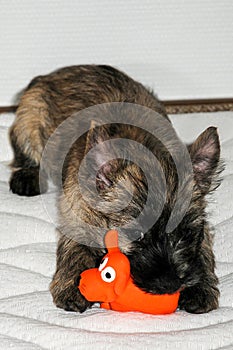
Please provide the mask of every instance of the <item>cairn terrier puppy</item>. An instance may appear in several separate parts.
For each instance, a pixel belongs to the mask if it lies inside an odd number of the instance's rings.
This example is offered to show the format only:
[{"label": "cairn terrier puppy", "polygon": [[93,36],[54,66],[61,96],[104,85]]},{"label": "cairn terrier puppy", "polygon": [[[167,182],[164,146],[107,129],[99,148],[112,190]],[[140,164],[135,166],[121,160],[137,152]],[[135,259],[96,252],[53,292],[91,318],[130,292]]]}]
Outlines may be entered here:
[{"label": "cairn terrier puppy", "polygon": [[[171,152],[176,146],[173,142],[175,132],[161,103],[152,92],[122,72],[112,67],[103,65],[82,65],[60,69],[50,74],[34,78],[22,94],[16,114],[16,119],[10,130],[10,138],[14,153],[10,186],[11,192],[24,196],[34,196],[46,192],[48,175],[56,182],[57,164],[67,141],[60,136],[51,148],[48,164],[41,169],[41,160],[48,141],[58,127],[76,113],[87,109],[92,120],[87,129],[71,145],[62,165],[60,192],[58,199],[59,224],[58,228],[59,236],[57,251],[57,268],[50,286],[50,290],[55,304],[64,310],[82,312],[92,305],[79,292],[77,288],[80,274],[83,270],[97,266],[105,252],[102,242],[103,238],[98,228],[105,229],[127,227],[121,231],[121,247],[130,259],[132,277],[136,285],[147,292],[159,294],[181,292],[179,304],[180,308],[192,313],[205,313],[217,308],[219,295],[218,280],[215,274],[215,262],[212,247],[212,236],[206,216],[206,195],[218,186],[220,149],[219,138],[215,127],[210,127],[201,134],[194,143],[185,147],[190,158],[193,177],[184,177],[181,185],[184,191],[188,190],[190,199],[182,217],[169,233],[166,228],[177,199],[177,195],[180,184],[179,173]],[[133,113],[133,106],[137,105],[153,112],[160,116],[160,121],[155,126],[169,142],[164,145],[161,139],[141,126],[118,122],[111,122],[110,114],[114,112],[116,102],[120,105],[119,110],[123,117],[121,105],[127,103],[127,114],[131,114],[132,120],[142,120],[146,123],[147,113]],[[150,153],[142,155],[138,165],[126,157],[118,157],[108,160],[108,153],[117,151],[117,146],[108,147],[106,140],[129,139],[147,149]],[[96,170],[94,181],[85,170],[81,178],[85,180],[84,191],[91,193],[90,186],[94,184],[100,199],[104,201],[101,209],[84,200],[78,177],[81,164],[89,151],[90,163]],[[150,227],[129,224],[143,211],[150,189],[149,182],[140,163],[144,164],[154,186],[153,192],[155,200],[150,206],[148,220],[153,219]],[[121,200],[129,192],[133,195],[125,209],[107,210],[113,201],[120,207]],[[161,186],[162,178],[160,172],[155,171],[151,156],[156,158],[164,177],[166,191]],[[95,105],[99,105],[104,123],[95,122]],[[180,156],[179,165],[184,166],[185,157]],[[81,112],[79,122],[85,121]],[[96,147],[97,151],[91,154],[91,150]],[[159,207],[162,208],[157,216]]]}]

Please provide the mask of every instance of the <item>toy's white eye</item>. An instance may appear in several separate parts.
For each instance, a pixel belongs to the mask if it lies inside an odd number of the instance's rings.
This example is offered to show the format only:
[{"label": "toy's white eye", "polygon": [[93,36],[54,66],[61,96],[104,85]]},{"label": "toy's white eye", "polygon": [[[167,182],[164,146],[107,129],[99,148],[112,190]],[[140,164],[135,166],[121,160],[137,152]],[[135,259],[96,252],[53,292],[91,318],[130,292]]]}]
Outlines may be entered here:
[{"label": "toy's white eye", "polygon": [[114,281],[115,277],[116,277],[116,273],[114,269],[111,267],[110,266],[106,267],[103,271],[102,269],[101,275],[101,279],[102,277],[103,281],[110,283],[110,282]]},{"label": "toy's white eye", "polygon": [[104,270],[103,269],[106,265],[108,261],[108,258],[107,257],[103,259],[102,260],[99,266],[98,270],[100,271]]}]

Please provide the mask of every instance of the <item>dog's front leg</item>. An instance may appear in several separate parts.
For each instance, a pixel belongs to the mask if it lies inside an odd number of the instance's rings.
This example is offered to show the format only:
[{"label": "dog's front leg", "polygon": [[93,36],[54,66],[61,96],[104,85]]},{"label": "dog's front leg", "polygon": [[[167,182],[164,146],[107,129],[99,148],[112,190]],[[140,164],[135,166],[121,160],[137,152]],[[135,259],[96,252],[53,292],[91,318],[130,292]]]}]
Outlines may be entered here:
[{"label": "dog's front leg", "polygon": [[199,258],[194,265],[195,266],[190,266],[190,276],[188,277],[189,281],[187,284],[188,286],[181,292],[179,305],[181,309],[185,309],[187,311],[191,313],[205,313],[218,308],[219,300],[218,278],[215,273],[215,263],[214,254],[212,248],[212,238],[207,229],[206,229],[204,241],[203,241],[200,249]]},{"label": "dog's front leg", "polygon": [[50,286],[50,291],[52,295],[54,303],[59,307],[69,311],[84,312],[88,308],[93,304],[86,300],[80,293],[77,287],[81,272],[87,269],[95,267],[101,254],[100,250],[88,247],[80,244],[74,240],[65,236],[61,236],[58,243],[57,252],[57,264],[56,271]]}]

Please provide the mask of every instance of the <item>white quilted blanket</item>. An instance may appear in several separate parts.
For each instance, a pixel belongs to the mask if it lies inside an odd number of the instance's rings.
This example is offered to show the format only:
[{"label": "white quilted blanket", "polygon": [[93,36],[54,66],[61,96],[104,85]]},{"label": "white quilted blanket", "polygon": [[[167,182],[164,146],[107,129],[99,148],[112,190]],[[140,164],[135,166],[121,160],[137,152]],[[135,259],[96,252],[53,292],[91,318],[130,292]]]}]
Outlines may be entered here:
[{"label": "white quilted blanket", "polygon": [[[233,195],[233,113],[229,112],[222,113],[172,116],[176,128],[184,141],[190,141],[206,127],[210,125],[218,126],[222,143],[222,155],[226,162],[227,166],[223,176],[224,180],[222,185],[210,199],[210,219],[216,229],[215,250],[217,262],[217,272],[220,279],[221,296],[219,309],[208,314],[194,315],[179,311],[169,316],[157,316],[134,313],[120,313],[99,309],[97,305],[83,314],[70,313],[56,308],[53,304],[48,288],[55,266],[56,237],[54,228],[44,208],[40,197],[30,198],[22,198],[9,192],[8,183],[10,172],[7,165],[12,156],[7,136],[8,127],[12,122],[14,116],[10,114],[0,115],[0,349],[57,349],[157,349],[233,349]],[[51,191],[46,195],[52,203],[55,202]]]}]

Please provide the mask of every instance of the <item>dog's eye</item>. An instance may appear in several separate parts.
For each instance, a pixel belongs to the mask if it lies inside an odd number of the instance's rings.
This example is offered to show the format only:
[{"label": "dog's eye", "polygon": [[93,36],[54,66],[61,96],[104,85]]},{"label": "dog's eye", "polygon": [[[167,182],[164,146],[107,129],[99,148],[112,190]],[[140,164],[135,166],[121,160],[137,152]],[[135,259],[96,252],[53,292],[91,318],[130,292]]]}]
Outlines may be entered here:
[{"label": "dog's eye", "polygon": [[114,281],[115,277],[116,277],[116,273],[114,269],[113,268],[109,266],[110,267],[106,267],[103,271],[102,269],[101,275],[101,279],[102,277],[103,281],[110,283],[110,282]]},{"label": "dog's eye", "polygon": [[100,271],[104,270],[103,269],[106,265],[108,261],[108,260],[107,256],[106,258],[103,258],[99,266],[98,270]]}]

